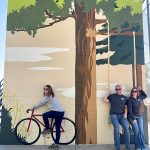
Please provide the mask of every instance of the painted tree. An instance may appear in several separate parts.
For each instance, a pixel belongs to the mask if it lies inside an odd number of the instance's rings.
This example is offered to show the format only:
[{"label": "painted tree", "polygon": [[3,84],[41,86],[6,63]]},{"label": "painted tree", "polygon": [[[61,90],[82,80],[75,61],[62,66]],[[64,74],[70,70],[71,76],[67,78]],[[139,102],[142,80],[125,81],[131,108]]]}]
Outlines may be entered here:
[{"label": "painted tree", "polygon": [[[96,11],[98,12],[102,10],[101,5],[104,3],[102,2],[109,3],[113,0],[35,0],[19,2],[16,0],[16,4],[13,0],[9,0],[9,8],[8,21],[8,25],[7,29],[13,33],[21,31],[25,31],[30,35],[34,37],[36,34],[38,29],[52,26],[57,23],[65,20],[71,16],[75,21],[76,58],[75,65],[75,120],[78,130],[77,138],[75,143],[83,143],[81,144],[90,143],[97,143],[97,129],[96,92],[96,24],[100,24],[106,21],[102,19],[96,20],[95,17]],[[115,0],[117,9],[113,8],[114,13],[125,11],[127,6],[129,14],[139,13],[141,10],[141,4],[138,13],[136,7],[140,4],[141,0],[137,0],[132,3],[128,0],[128,4],[123,0]],[[115,30],[119,32],[122,25],[127,18],[119,18],[121,19],[117,25],[113,19],[109,18],[110,20],[110,27]],[[47,24],[45,24],[46,20],[50,18],[53,20]],[[109,8],[105,11],[103,8],[104,14],[107,18],[107,11]],[[17,2],[18,4],[16,8]]]},{"label": "painted tree", "polygon": [[[139,9],[141,4],[135,5],[135,1],[130,1],[128,4],[133,5],[134,8],[135,6],[135,11],[131,11],[133,12],[131,14],[128,7],[127,9],[127,0],[124,4],[122,0],[115,1],[113,0],[110,3],[104,2],[100,5],[103,10],[108,10],[107,11],[106,15],[104,11],[104,13],[110,21],[112,17],[116,25],[116,28],[120,21],[121,20],[125,21],[122,24],[121,29],[119,26],[118,28],[120,31],[120,33],[116,33],[116,29],[111,27],[110,32],[111,33],[116,35],[110,35],[110,51],[114,51],[115,53],[110,58],[110,63],[111,65],[128,64],[133,64],[134,57],[133,54],[134,45],[133,44],[133,36],[132,32],[135,31],[137,35],[136,36],[137,64],[139,64],[143,65],[144,63],[144,45],[142,31],[143,33],[142,18],[142,14],[141,14]],[[106,39],[98,40],[95,45],[104,45],[104,47],[100,48],[97,49],[96,53],[98,54],[107,53],[108,51],[108,38],[104,38]],[[107,23],[103,25],[103,29],[99,30],[99,34],[102,34],[107,35],[108,27]],[[108,58],[104,59],[97,60],[97,64],[99,65],[108,63],[107,59]],[[120,11],[120,8],[126,8],[125,10],[127,11]],[[115,9],[116,13],[114,13],[114,7],[115,5]],[[111,25],[111,26],[115,27],[115,25]],[[118,7],[119,4],[119,9]]]},{"label": "painted tree", "polygon": [[21,144],[17,141],[14,129],[12,126],[12,122],[11,109],[13,108],[8,109],[10,110],[6,109],[3,105],[2,107],[2,111],[1,114],[2,112],[1,123],[0,138],[0,144],[3,145],[7,145],[5,144],[10,145],[19,145]]},{"label": "painted tree", "polygon": [[[133,71],[135,69],[133,63],[134,58],[133,55],[133,36],[132,32],[135,31],[136,33],[136,40],[137,60],[136,70],[137,74],[137,85],[142,87],[143,86],[142,75],[142,66],[140,65],[144,64],[144,54],[143,37],[142,33],[143,31],[142,18],[141,9],[142,1],[126,1],[120,0],[114,1],[114,0],[110,2],[111,4],[106,3],[102,3],[101,8],[105,10],[109,7],[106,14],[104,10],[104,13],[110,21],[112,17],[114,21],[113,21],[117,28],[119,29],[120,33],[115,33],[116,28],[110,28],[111,32],[119,36],[111,36],[111,49],[116,51],[114,55],[110,58],[111,64],[115,64],[113,65],[119,64],[119,60],[121,64],[132,64]],[[132,6],[132,10],[130,14],[129,8],[130,9],[129,5]],[[119,24],[120,26],[120,20],[122,23],[120,30],[118,26]],[[135,80],[133,76],[133,84],[135,87]],[[97,61],[98,64],[102,61],[104,62],[104,60],[100,60]],[[117,13],[113,13],[114,9],[113,6],[115,6],[115,12]],[[106,30],[107,26],[105,25],[103,26],[106,27],[102,30]],[[104,50],[105,52],[107,47],[106,46]],[[106,42],[104,39],[103,43]],[[113,26],[114,27],[115,26],[111,24],[111,26]],[[118,47],[117,45],[118,42]],[[129,59],[124,59],[127,58]]]},{"label": "painted tree", "polygon": [[[109,50],[115,53],[111,56],[110,57],[110,64],[113,65],[117,65],[122,64],[129,65],[134,63],[134,56],[133,52],[134,48],[133,43],[133,38],[132,36],[122,35],[112,35],[110,38],[110,44],[111,50]],[[136,50],[137,60],[137,64],[139,64],[143,65],[144,63],[144,50],[143,39],[143,35],[142,37],[141,35],[136,37]],[[101,54],[109,52],[108,51],[108,40],[107,38],[105,39],[97,42],[97,45],[104,45],[106,46],[98,49],[96,50],[97,54]],[[107,58],[103,59],[100,59],[96,61],[96,64],[100,65],[109,63]]]},{"label": "painted tree", "polygon": [[[110,31],[112,35],[110,37],[110,51],[114,51],[114,53],[110,58],[110,64],[112,65],[125,64],[125,65],[132,64],[132,66],[133,86],[138,86],[136,85],[143,87],[143,73],[142,65],[144,65],[144,48],[143,31],[142,16],[141,9],[142,1],[126,1],[120,0],[116,1],[112,0],[109,4],[107,3],[102,3],[101,7],[104,11],[105,10],[107,9],[107,13],[104,12],[107,17],[110,21],[112,17],[114,21],[114,24],[118,24],[120,25],[119,21],[123,19],[121,18],[126,18],[122,24],[121,28],[119,29],[120,33],[116,33],[115,28],[111,28]],[[108,40],[107,38],[102,40],[97,41],[96,45],[105,45],[105,47],[97,49],[97,54],[100,53],[100,54],[108,52]],[[145,132],[146,142],[148,142],[148,126],[147,122],[148,118],[147,108],[143,106],[141,107],[144,114],[143,113],[144,119],[144,126]],[[132,32],[135,31],[136,33],[136,61],[136,68],[134,68],[134,58],[133,51],[134,47],[133,44],[133,36]],[[96,61],[97,66],[98,65],[107,64],[109,59],[105,58],[107,59],[100,59]],[[107,33],[107,24],[102,25],[104,28],[100,30],[100,34],[106,35]],[[126,10],[130,9],[129,5],[133,8],[131,14]],[[135,81],[134,74],[134,69],[136,69],[136,75],[137,77]],[[115,6],[115,12],[117,13],[113,13],[114,9],[113,6]],[[113,25],[111,24],[111,26],[115,26]],[[126,11],[123,10],[125,9]]]}]

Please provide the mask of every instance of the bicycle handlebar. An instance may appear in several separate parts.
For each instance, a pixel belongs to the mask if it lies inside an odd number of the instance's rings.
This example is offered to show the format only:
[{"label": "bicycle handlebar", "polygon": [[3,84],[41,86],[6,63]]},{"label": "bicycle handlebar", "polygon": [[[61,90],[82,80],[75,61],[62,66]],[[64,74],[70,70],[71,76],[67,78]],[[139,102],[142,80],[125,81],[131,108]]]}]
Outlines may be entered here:
[{"label": "bicycle handlebar", "polygon": [[33,109],[27,109],[26,112],[29,113],[29,111],[33,111]]}]

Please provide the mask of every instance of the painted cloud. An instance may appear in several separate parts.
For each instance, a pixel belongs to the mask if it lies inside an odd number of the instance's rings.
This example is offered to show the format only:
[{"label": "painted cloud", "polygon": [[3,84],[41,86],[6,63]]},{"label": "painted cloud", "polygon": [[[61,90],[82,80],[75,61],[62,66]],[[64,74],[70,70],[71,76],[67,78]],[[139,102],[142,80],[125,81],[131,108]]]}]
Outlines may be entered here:
[{"label": "painted cloud", "polygon": [[[58,91],[62,91],[62,95],[69,98],[74,98],[75,96],[75,87],[70,87],[72,88],[59,88],[55,90]],[[97,88],[98,90],[97,89],[96,97],[98,98],[102,98],[107,94],[107,90],[102,90],[98,89],[99,88],[99,86],[105,88],[103,89],[107,89],[108,85],[108,83],[97,83]],[[115,85],[117,85],[117,83],[111,83],[110,86],[110,88],[113,94],[115,91]],[[124,92],[122,93],[128,96],[129,94],[129,92],[127,92],[125,87],[123,85],[123,87]]]},{"label": "painted cloud", "polygon": [[28,69],[31,70],[40,70],[38,71],[42,70],[40,71],[46,71],[51,70],[55,71],[59,70],[63,70],[65,68],[61,68],[47,67],[32,67]]},{"label": "painted cloud", "polygon": [[50,54],[60,52],[64,52],[69,51],[69,49],[61,48],[47,48],[31,47],[8,47],[6,50],[5,60],[8,62],[33,62],[46,61],[51,60],[53,59],[49,56],[47,55]]}]

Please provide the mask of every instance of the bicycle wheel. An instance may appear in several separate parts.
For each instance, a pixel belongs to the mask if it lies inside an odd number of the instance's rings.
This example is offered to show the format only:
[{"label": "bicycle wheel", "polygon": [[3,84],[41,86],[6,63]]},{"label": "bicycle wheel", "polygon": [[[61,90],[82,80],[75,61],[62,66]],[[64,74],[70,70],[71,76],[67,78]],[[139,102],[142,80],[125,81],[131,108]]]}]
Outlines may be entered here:
[{"label": "bicycle wheel", "polygon": [[21,143],[25,145],[29,145],[33,144],[38,140],[40,136],[41,130],[39,123],[36,121],[37,120],[31,119],[31,122],[29,130],[27,131],[30,119],[30,118],[25,118],[18,122],[15,128],[15,133],[17,140]]},{"label": "bicycle wheel", "polygon": [[[61,129],[60,129],[61,131],[59,144],[64,145],[70,144],[71,143],[75,140],[77,132],[75,124],[73,121],[67,118],[63,118],[61,125]],[[52,138],[54,141],[55,143],[56,139],[56,133],[55,124],[54,122],[51,132]]]}]

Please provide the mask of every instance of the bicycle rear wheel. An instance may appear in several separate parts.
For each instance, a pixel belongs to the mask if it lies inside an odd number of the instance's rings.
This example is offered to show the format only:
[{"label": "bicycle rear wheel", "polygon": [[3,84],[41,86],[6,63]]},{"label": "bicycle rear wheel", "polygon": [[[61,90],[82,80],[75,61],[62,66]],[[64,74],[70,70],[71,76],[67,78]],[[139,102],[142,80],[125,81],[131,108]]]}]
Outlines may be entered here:
[{"label": "bicycle rear wheel", "polygon": [[[61,129],[60,133],[61,131],[60,135],[60,139],[59,144],[64,145],[70,144],[75,140],[77,132],[75,124],[73,121],[67,118],[63,118],[61,125],[61,127],[60,131]],[[56,139],[56,133],[55,124],[54,122],[51,132],[52,138],[54,141],[55,143]]]},{"label": "bicycle rear wheel", "polygon": [[[28,118],[25,118],[18,122],[15,128],[15,133],[17,140],[21,143],[25,145],[29,145],[33,144],[39,139],[41,131],[40,125],[39,124],[36,120]],[[31,122],[29,130],[28,129],[29,122],[31,119]]]}]

